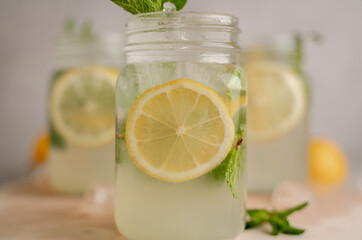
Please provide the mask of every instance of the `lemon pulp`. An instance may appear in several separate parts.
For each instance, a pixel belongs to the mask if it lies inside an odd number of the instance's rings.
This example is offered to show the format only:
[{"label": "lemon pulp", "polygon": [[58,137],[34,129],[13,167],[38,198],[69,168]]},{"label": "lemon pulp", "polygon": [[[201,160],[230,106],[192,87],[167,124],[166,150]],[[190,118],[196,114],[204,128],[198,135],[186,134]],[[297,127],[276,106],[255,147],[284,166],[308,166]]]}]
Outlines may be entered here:
[{"label": "lemon pulp", "polygon": [[128,152],[136,166],[148,174],[160,180],[172,182],[180,182],[195,178],[209,171],[221,163],[231,148],[234,136],[234,126],[226,105],[215,91],[195,81],[187,79],[178,79],[149,89],[137,98],[128,117],[126,128],[126,140]]},{"label": "lemon pulp", "polygon": [[250,140],[257,142],[271,141],[279,138],[289,133],[298,126],[305,116],[307,111],[307,93],[302,79],[290,69],[282,65],[276,63],[264,61],[254,61],[245,65],[244,68],[248,81],[248,88],[249,92],[248,99],[248,135]]},{"label": "lemon pulp", "polygon": [[72,69],[66,72],[56,79],[52,88],[50,110],[52,123],[58,132],[70,143],[80,146],[99,146],[110,142],[114,139],[115,97],[115,85],[118,72],[112,68],[97,66],[86,66]]}]

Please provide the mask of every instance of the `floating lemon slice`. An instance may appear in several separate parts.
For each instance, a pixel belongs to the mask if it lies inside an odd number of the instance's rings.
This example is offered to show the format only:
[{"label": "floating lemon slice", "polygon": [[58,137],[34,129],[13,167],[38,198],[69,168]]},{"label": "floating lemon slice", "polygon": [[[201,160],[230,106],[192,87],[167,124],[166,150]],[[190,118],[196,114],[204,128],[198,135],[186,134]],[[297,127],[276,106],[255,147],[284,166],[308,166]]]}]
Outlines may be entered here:
[{"label": "floating lemon slice", "polygon": [[281,137],[293,130],[305,116],[307,111],[307,93],[302,79],[290,69],[281,65],[264,61],[256,61],[243,66],[248,80],[248,135],[250,140],[261,142],[270,141]]},{"label": "floating lemon slice", "polygon": [[128,151],[135,165],[148,174],[160,180],[171,182],[182,182],[198,177],[211,170],[221,163],[228,153],[232,146],[234,135],[234,125],[227,108],[225,104],[215,91],[195,81],[187,79],[178,79],[152,88],[143,93],[134,103],[128,118],[126,128],[126,140]]},{"label": "floating lemon slice", "polygon": [[56,129],[69,143],[77,145],[89,147],[102,145],[110,142],[114,139],[115,115],[115,87],[118,71],[107,67],[95,66],[88,66],[90,67],[75,68],[66,72],[58,77],[55,81],[52,88],[51,97],[50,111],[52,123]]}]

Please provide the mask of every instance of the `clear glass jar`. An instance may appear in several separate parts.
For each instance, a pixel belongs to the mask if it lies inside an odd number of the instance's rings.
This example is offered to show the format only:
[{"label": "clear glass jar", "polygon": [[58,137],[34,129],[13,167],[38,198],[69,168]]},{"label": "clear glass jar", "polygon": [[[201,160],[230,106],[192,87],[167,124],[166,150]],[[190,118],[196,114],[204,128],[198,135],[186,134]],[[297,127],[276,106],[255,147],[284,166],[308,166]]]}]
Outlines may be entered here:
[{"label": "clear glass jar", "polygon": [[[120,73],[116,88],[117,125],[116,130],[116,191],[115,216],[118,229],[127,239],[138,240],[217,240],[236,239],[244,228],[245,218],[245,183],[244,179],[245,153],[245,141],[241,141],[245,133],[246,101],[246,81],[239,65],[240,48],[237,43],[239,31],[237,18],[228,15],[191,12],[164,12],[135,15],[129,18],[125,50],[126,64]],[[215,117],[211,118],[208,111],[214,103],[218,105],[217,119],[222,119],[225,130],[221,135],[212,127],[206,127],[207,122],[214,127]],[[187,122],[191,119],[198,123],[194,127],[201,130],[200,137],[192,144],[188,135],[195,136]],[[233,187],[234,196],[225,179],[226,164],[230,159],[230,152],[234,153],[229,169],[234,175],[228,176]],[[217,142],[217,152],[207,141],[213,142],[216,135],[231,143],[227,146]],[[197,161],[206,160],[201,163],[185,166],[190,160]],[[167,126],[169,135],[163,135],[163,125]],[[158,137],[142,139],[144,135]],[[229,131],[235,132],[234,136],[228,135]],[[159,119],[152,123],[154,117]],[[176,119],[183,119],[176,123]],[[206,135],[208,139],[203,142]]]},{"label": "clear glass jar", "polygon": [[76,35],[65,35],[57,40],[55,48],[55,63],[54,72],[49,91],[49,128],[51,143],[49,159],[50,165],[49,173],[51,185],[60,192],[78,194],[83,192],[94,183],[102,183],[113,184],[115,163],[114,158],[115,126],[114,122],[115,114],[115,86],[122,60],[123,37],[119,34],[113,33],[99,35],[80,36]]},{"label": "clear glass jar", "polygon": [[305,182],[307,175],[307,154],[308,132],[308,107],[309,97],[307,81],[302,69],[302,40],[300,36],[292,33],[281,33],[270,35],[250,37],[243,43],[242,64],[248,79],[249,88],[248,103],[248,161],[247,174],[248,190],[252,192],[271,192],[277,184],[286,181]]}]

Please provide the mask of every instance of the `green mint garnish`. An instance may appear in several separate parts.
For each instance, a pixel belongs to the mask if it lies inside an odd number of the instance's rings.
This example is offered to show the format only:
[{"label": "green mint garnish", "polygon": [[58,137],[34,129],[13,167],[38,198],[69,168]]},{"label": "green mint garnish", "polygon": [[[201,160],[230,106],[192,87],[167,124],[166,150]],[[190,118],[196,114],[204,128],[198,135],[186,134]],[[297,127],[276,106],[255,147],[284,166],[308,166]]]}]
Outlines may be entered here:
[{"label": "green mint garnish", "polygon": [[249,217],[249,221],[247,221],[245,229],[249,229],[257,227],[265,223],[270,223],[273,229],[270,235],[277,235],[281,233],[293,235],[298,235],[302,234],[306,230],[293,227],[291,226],[287,218],[290,215],[294,212],[302,209],[309,204],[306,202],[293,208],[288,209],[280,212],[275,210],[270,211],[263,209],[256,209],[246,210]]},{"label": "green mint garnish", "polygon": [[132,14],[144,13],[161,11],[162,9],[162,0],[110,0],[114,3],[121,7],[126,11],[130,12]]},{"label": "green mint garnish", "polygon": [[233,195],[234,198],[239,198],[238,190],[237,186],[237,182],[241,166],[241,156],[240,152],[241,150],[240,146],[243,140],[243,131],[240,127],[236,135],[236,137],[237,141],[221,164],[215,168],[212,172],[213,177],[217,180],[221,180],[226,182],[229,186]]},{"label": "green mint garnish", "polygon": [[[66,147],[66,143],[62,136],[60,135],[51,122],[50,118],[49,120],[49,129],[50,139],[50,143],[52,146],[60,149]],[[51,84],[50,82],[50,87],[51,89],[53,85],[57,80],[65,71],[61,70],[59,71],[57,71],[53,74]]]},{"label": "green mint garnish", "polygon": [[56,130],[52,124],[50,124],[50,144],[54,147],[61,149],[65,147],[67,145],[62,137]]},{"label": "green mint garnish", "polygon": [[162,11],[163,9],[163,4],[167,2],[169,2],[173,3],[178,11],[182,9],[186,3],[188,1],[186,0],[111,0],[112,2],[121,7],[126,11],[131,13],[132,14],[146,13],[151,12],[155,12]]},{"label": "green mint garnish", "polygon": [[91,21],[86,21],[86,23],[85,21],[81,27],[80,32],[80,36],[84,39],[88,39],[92,38],[93,34],[92,31],[93,25]]},{"label": "green mint garnish", "polygon": [[68,36],[70,36],[75,34],[75,20],[72,18],[70,18],[66,20],[64,24],[64,34]]},{"label": "green mint garnish", "polygon": [[85,21],[80,27],[79,33],[78,31],[77,33],[76,26],[76,21],[72,18],[70,18],[66,20],[64,24],[64,35],[67,36],[74,37],[78,37],[82,39],[83,40],[88,40],[92,38],[93,36],[93,25],[91,21]]},{"label": "green mint garnish", "polygon": [[226,92],[226,97],[227,97],[231,100],[233,100],[233,98],[230,92],[228,92],[227,94]]}]

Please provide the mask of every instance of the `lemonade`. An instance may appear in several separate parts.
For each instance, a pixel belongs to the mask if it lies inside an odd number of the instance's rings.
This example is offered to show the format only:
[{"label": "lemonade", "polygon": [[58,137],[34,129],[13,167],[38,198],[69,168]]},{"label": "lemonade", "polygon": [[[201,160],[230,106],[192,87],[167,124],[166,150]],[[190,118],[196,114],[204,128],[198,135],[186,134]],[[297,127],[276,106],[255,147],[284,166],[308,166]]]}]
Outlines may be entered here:
[{"label": "lemonade", "polygon": [[285,181],[295,181],[302,182],[306,180],[307,174],[308,115],[308,94],[306,81],[301,70],[301,51],[300,38],[293,35],[278,35],[274,38],[264,38],[262,42],[254,42],[254,45],[246,47],[248,50],[243,53],[243,65],[248,81],[249,96],[248,103],[248,166],[247,174],[248,178],[248,190],[255,192],[271,192],[278,183]]},{"label": "lemonade", "polygon": [[56,64],[57,70],[52,80],[49,95],[49,130],[50,134],[49,173],[52,186],[58,191],[65,193],[79,194],[96,183],[102,183],[113,184],[115,163],[114,154],[115,125],[114,121],[115,115],[115,86],[119,70],[117,65],[121,65],[121,37],[117,34],[105,34],[102,38],[95,36],[65,36],[59,40],[56,50]]},{"label": "lemonade", "polygon": [[[117,121],[116,126],[116,193],[115,216],[118,229],[128,240],[228,240],[237,239],[244,227],[245,219],[245,181],[244,177],[246,133],[245,129],[246,111],[246,80],[238,64],[237,27],[237,19],[231,16],[215,14],[185,12],[181,13],[155,13],[132,16],[128,23],[127,45],[125,49],[127,64],[121,71],[116,88]],[[197,28],[189,33],[191,25]],[[229,32],[231,36],[226,35],[223,31]],[[217,30],[211,26],[219,26]]]}]

